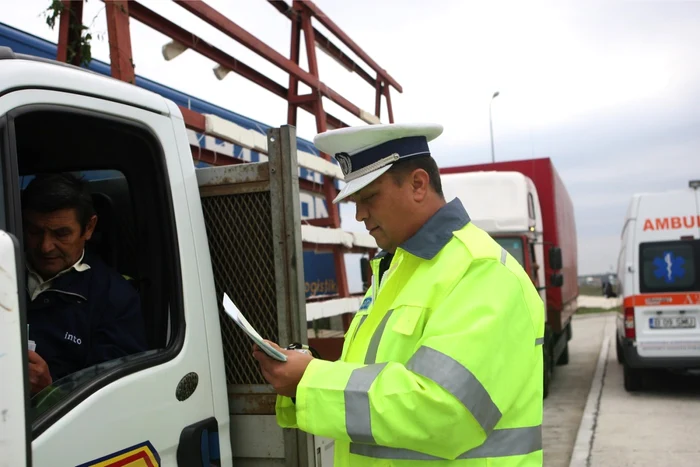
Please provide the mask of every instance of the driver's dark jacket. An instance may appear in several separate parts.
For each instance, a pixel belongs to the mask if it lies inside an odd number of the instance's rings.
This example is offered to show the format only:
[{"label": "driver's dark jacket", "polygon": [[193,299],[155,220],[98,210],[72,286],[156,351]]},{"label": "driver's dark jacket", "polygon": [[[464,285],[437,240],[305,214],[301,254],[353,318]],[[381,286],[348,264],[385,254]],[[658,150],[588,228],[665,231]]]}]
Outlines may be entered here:
[{"label": "driver's dark jacket", "polygon": [[80,272],[74,269],[56,278],[48,289],[40,293],[33,301],[27,293],[29,337],[36,345],[35,351],[46,361],[54,381],[87,367],[113,359],[148,350],[139,296],[134,287],[97,257],[86,253],[83,262],[89,265],[90,269]]}]

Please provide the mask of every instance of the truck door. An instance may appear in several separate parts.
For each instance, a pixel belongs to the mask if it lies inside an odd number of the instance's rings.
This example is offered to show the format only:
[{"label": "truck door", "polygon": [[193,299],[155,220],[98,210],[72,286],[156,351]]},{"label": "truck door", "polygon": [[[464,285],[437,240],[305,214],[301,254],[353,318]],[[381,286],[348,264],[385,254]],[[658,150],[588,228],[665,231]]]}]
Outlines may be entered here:
[{"label": "truck door", "polygon": [[[8,231],[23,242],[22,212],[19,191],[39,173],[76,172],[88,185],[98,218],[97,229],[85,247],[85,254],[123,279],[120,290],[138,297],[147,343],[141,351],[95,363],[59,379],[31,397],[28,424],[34,466],[152,465],[230,465],[228,408],[213,399],[212,371],[224,373],[223,364],[210,366],[197,260],[184,187],[188,184],[196,191],[195,179],[184,180],[175,131],[165,101],[160,109],[139,108],[119,102],[50,89],[24,89],[6,93],[0,97],[0,118],[7,120],[6,144],[0,151],[6,178],[14,184],[6,190]],[[27,339],[20,335],[20,314],[1,311],[0,359],[3,407],[23,407],[10,402],[24,391]],[[17,298],[7,292],[14,280],[11,257],[24,258],[17,253],[5,254],[13,248],[6,233],[0,237],[2,266],[0,296],[2,305],[17,310]],[[0,444],[11,434],[12,465],[25,465],[23,421],[7,411],[9,424],[0,423]],[[86,301],[67,292],[61,297],[75,301],[75,307],[92,306],[93,296],[87,286]],[[75,346],[98,338],[94,335],[69,335]],[[23,310],[30,318],[35,300],[49,300],[40,294]],[[118,348],[120,336],[113,335],[113,344]],[[24,264],[20,264],[20,277],[26,275]],[[41,355],[41,344],[35,350]]]},{"label": "truck door", "polygon": [[[31,451],[29,445],[29,434],[26,422],[26,403],[25,394],[28,389],[26,373],[27,361],[26,322],[20,308],[18,262],[21,257],[19,243],[13,236],[0,229],[0,377],[3,382],[0,386],[0,458],[5,465],[22,467],[31,465]],[[0,212],[4,212],[4,206],[0,206]],[[1,226],[4,222],[4,216],[0,221]]]},{"label": "truck door", "polygon": [[[14,169],[4,160],[0,160],[0,378],[3,382],[0,386],[0,459],[8,466],[31,466],[30,434],[28,430],[26,400],[25,395],[28,390],[27,371],[27,345],[26,318],[23,313],[21,287],[22,280],[20,264],[22,256],[19,242],[16,237],[8,232],[8,228],[15,228],[14,219],[8,217],[8,206],[12,204],[12,188],[15,182],[6,175]],[[9,144],[7,119],[0,117],[0,153],[5,151]]]}]

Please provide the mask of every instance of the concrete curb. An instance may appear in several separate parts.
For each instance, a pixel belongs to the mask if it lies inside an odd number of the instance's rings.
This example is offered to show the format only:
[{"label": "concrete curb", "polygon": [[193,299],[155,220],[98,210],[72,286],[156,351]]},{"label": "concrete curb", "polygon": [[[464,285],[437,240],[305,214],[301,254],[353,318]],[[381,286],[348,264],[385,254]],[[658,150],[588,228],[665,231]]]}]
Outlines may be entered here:
[{"label": "concrete curb", "polygon": [[569,467],[589,467],[589,457],[592,449],[593,439],[595,431],[599,409],[600,400],[603,388],[603,383],[610,346],[611,339],[606,326],[605,333],[601,347],[591,388],[589,392],[587,400],[582,418],[577,435]]}]

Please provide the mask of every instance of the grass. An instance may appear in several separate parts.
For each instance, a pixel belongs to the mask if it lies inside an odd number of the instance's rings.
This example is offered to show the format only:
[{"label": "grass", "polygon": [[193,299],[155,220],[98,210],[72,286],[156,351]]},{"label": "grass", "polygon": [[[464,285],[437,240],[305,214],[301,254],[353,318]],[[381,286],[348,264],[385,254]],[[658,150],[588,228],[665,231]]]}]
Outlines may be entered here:
[{"label": "grass", "polygon": [[577,314],[589,314],[604,313],[619,312],[619,307],[609,308],[611,309],[599,308],[593,308],[579,307],[576,313]]},{"label": "grass", "polygon": [[579,285],[579,295],[594,296],[602,296],[602,287],[596,286],[585,285],[581,285],[580,287]]}]

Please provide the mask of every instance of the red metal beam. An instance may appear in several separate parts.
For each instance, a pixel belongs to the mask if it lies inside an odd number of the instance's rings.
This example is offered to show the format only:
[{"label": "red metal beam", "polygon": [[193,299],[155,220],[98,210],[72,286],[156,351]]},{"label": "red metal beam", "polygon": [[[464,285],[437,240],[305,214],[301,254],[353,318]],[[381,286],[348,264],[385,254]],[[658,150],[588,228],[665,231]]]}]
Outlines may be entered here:
[{"label": "red metal beam", "polygon": [[285,71],[292,74],[306,85],[319,92],[357,117],[362,118],[361,109],[327,86],[319,80],[282,55],[230,20],[201,0],[174,0],[174,2],[199,18],[231,37]]},{"label": "red metal beam", "polygon": [[331,219],[326,217],[322,218],[318,218],[305,220],[301,221],[306,224],[318,227],[328,227],[332,225]]},{"label": "red metal beam", "polygon": [[344,313],[342,316],[342,321],[344,333],[348,331],[352,322],[354,315],[355,314],[348,313]]},{"label": "red metal beam", "polygon": [[385,81],[390,84],[400,92],[403,91],[401,85],[394,79],[362,50],[349,36],[343,32],[341,28],[334,23],[323,11],[310,0],[294,0],[295,3],[299,2],[312,13],[315,18],[337,37],[359,57],[369,65]]},{"label": "red metal beam", "polygon": [[342,350],[344,343],[344,337],[325,337],[323,338],[308,338],[308,345],[315,349],[319,354],[323,360],[331,361],[335,361],[339,360],[342,354]]},{"label": "red metal beam", "polygon": [[108,33],[110,50],[110,56],[111,76],[117,79],[134,84],[135,82],[135,74],[130,37],[129,16],[129,8],[127,0],[105,0]]},{"label": "red metal beam", "polygon": [[[287,121],[289,125],[297,126],[297,111],[298,105],[293,102],[294,98],[298,95],[298,79],[291,72],[289,75],[289,87],[287,95],[288,107],[288,117]],[[299,66],[300,54],[301,28],[301,16],[296,16],[292,21],[290,48],[290,59],[295,65]],[[305,104],[312,106],[311,107],[310,113],[313,113],[315,109],[314,104],[310,102]]]},{"label": "red metal beam", "polygon": [[316,54],[315,33],[311,23],[311,17],[308,11],[304,10],[302,13],[302,28],[304,32],[307,57],[309,69],[309,73],[315,78],[318,79],[319,75]]},{"label": "red metal beam", "polygon": [[295,105],[299,105],[305,103],[312,103],[320,97],[317,95],[312,93],[310,94],[298,95],[294,96],[290,96],[288,101]]},{"label": "red metal beam", "polygon": [[[375,79],[350,57],[334,44],[328,38],[314,27],[314,32],[316,39],[316,44],[328,54],[337,60],[345,67],[351,71],[356,72],[362,78],[373,86]],[[300,20],[299,12],[283,0],[268,0],[269,3],[293,22]]]},{"label": "red metal beam", "polygon": [[[338,253],[342,255],[346,253],[351,253],[360,254],[367,253],[373,249],[366,247],[362,247],[356,246],[349,248],[338,245],[331,245],[312,243],[306,242],[302,242],[302,249],[305,251],[312,251],[322,253]],[[339,286],[338,297],[346,297],[350,294],[344,295],[344,296],[340,294],[340,284]]]},{"label": "red metal beam", "polygon": [[[130,0],[129,5],[129,13],[133,18],[142,23],[180,43],[232,71],[250,80],[276,95],[286,99],[289,91],[283,86],[219,49],[209,44],[202,39],[156,13],[134,0]],[[349,126],[332,115],[327,115],[328,124],[336,129]],[[305,110],[313,114],[313,106],[309,103],[300,105]]]},{"label": "red metal beam", "polygon": [[204,133],[206,125],[205,122],[205,116],[199,113],[182,106],[178,106],[183,116],[184,121],[186,127],[196,131]]},{"label": "red metal beam", "polygon": [[193,160],[200,161],[216,166],[239,164],[246,163],[246,161],[199,147],[200,146],[190,145]]},{"label": "red metal beam", "polygon": [[[309,11],[305,9],[301,11],[301,25],[304,32],[306,49],[310,74],[315,77],[319,77],[316,53],[315,36],[311,21],[311,15]],[[338,206],[331,202],[337,193],[333,179],[329,177],[324,177],[323,192],[327,203],[330,222],[331,226],[337,228],[341,226]],[[340,297],[348,297],[349,291],[343,251],[337,248],[333,250],[334,262],[334,267],[336,275],[336,281],[338,285],[338,293]],[[325,113],[323,107],[322,100],[320,96],[314,102],[315,108],[315,112],[318,134],[327,131]],[[330,156],[322,152],[322,155],[325,159],[330,161]]]},{"label": "red metal beam", "polygon": [[375,80],[375,115],[380,119],[381,109],[381,98],[383,94],[383,85],[380,79]]},{"label": "red metal beam", "polygon": [[393,111],[390,94],[390,89],[388,86],[384,86],[384,94],[386,99],[389,118],[389,123],[394,123],[394,118]]},{"label": "red metal beam", "polygon": [[70,62],[68,56],[69,46],[74,47],[79,42],[81,31],[83,12],[83,0],[74,1],[62,0],[63,9],[60,15],[59,32],[57,55],[57,61],[68,63],[79,66],[82,60],[81,52],[79,48],[75,50]]}]

